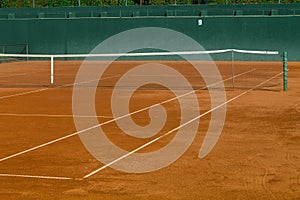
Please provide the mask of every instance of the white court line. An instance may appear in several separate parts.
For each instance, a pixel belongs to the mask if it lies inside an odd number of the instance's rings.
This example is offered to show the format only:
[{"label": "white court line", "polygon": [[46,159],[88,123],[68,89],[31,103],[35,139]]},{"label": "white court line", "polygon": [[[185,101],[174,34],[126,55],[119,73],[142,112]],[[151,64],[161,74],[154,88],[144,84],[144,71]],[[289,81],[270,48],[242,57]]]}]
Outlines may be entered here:
[{"label": "white court line", "polygon": [[[29,73],[19,73],[17,74],[12,74],[8,75],[0,76],[0,78],[6,78],[16,76],[25,75]],[[12,73],[10,72],[9,72],[7,73]]]},{"label": "white court line", "polygon": [[278,74],[265,81],[246,91],[245,91],[238,95],[232,98],[225,102],[224,102],[217,106],[192,119],[189,121],[175,128],[160,136],[141,146],[127,153],[111,162],[84,176],[83,178],[87,178],[99,172],[104,169],[121,160],[144,148],[155,142],[164,137],[181,128],[193,122],[210,113],[215,110],[220,108],[220,107],[224,106],[229,103],[244,95],[257,88],[269,81],[273,79],[282,74],[284,73],[282,72]]},{"label": "white court line", "polygon": [[95,117],[100,118],[110,118],[108,119],[114,118],[111,116],[96,116],[80,115],[74,115],[60,114],[62,115],[58,114],[43,114],[31,113],[33,114],[27,113],[0,113],[0,116],[6,116],[23,117],[72,117],[87,118],[91,118]]},{"label": "white court line", "polygon": [[[194,90],[179,96],[163,101],[163,102],[152,105],[133,112],[107,121],[88,128],[86,129],[81,130],[65,136],[45,143],[28,149],[9,156],[0,159],[0,162],[4,161],[17,156],[24,154],[29,152],[57,142],[74,136],[87,131],[94,129],[118,120],[132,115],[148,109],[159,105],[163,104],[188,95],[205,88],[211,87],[220,83],[220,82],[224,82],[231,79],[232,78],[228,78],[228,79],[223,80],[210,85],[204,87],[199,89],[200,90]],[[247,73],[249,73],[256,70],[257,69],[253,69],[248,71],[247,71],[234,76],[235,77],[241,76]]]},{"label": "white court line", "polygon": [[49,179],[64,180],[70,180],[74,178],[65,177],[61,177],[49,176],[42,176],[26,175],[10,174],[0,174],[0,177],[16,177],[31,178],[45,179]]},{"label": "white court line", "polygon": [[[99,80],[97,79],[94,80],[91,80],[79,82],[77,83],[67,84],[51,88],[52,87],[47,88],[39,89],[26,92],[23,92],[15,94],[3,96],[0,96],[0,100],[3,99],[5,99],[13,97],[25,95],[44,91],[51,89],[55,89],[59,88],[72,86],[84,83],[95,81]],[[115,75],[113,76],[107,77],[100,79],[103,80],[116,77],[121,75]]]},{"label": "white court line", "polygon": [[35,93],[44,91],[50,89],[48,88],[44,88],[42,89],[32,90],[27,92],[23,92],[15,94],[3,96],[0,96],[0,99],[5,99],[18,96],[22,96],[23,95]]}]

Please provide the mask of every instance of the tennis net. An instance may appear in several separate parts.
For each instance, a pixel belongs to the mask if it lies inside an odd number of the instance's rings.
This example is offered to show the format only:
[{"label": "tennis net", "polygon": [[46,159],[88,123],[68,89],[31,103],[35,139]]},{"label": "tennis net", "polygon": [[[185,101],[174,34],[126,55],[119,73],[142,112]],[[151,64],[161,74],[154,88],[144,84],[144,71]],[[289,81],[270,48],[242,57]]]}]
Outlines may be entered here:
[{"label": "tennis net", "polygon": [[[5,53],[16,54],[27,55],[28,53],[28,44],[0,44],[0,50],[1,54],[7,54]],[[20,60],[27,60],[27,58],[25,55],[24,57],[22,56],[12,57],[8,56],[0,56],[0,63],[7,62],[14,62]]]},{"label": "tennis net", "polygon": [[[170,52],[138,52],[107,54],[89,54],[47,55],[25,54],[0,54],[0,57],[12,60],[19,60],[16,62],[0,63],[0,87],[71,87],[82,82],[90,82],[92,86],[97,81],[97,87],[106,89],[115,88],[118,81],[126,74],[132,77],[129,80],[148,78],[165,79],[169,79],[173,81],[174,89],[184,89],[176,75],[171,75],[163,70],[155,74],[139,73],[140,74],[129,73],[132,69],[145,64],[151,71],[151,66],[157,65],[170,67],[178,72],[178,76],[182,76],[186,78],[194,89],[206,89],[207,83],[205,76],[212,76],[209,78],[220,77],[226,89],[248,89],[254,87],[267,79],[268,81],[258,87],[261,89],[281,89],[282,82],[282,59],[278,51],[259,51],[231,49],[226,49],[222,50],[200,51]],[[84,80],[75,80],[78,73],[83,66],[91,69],[88,73],[101,75],[99,82],[87,73]],[[138,89],[164,89],[166,88],[154,82],[153,84],[150,83]],[[125,87],[132,87],[130,80]],[[215,67],[218,72],[209,70]],[[209,74],[204,72],[209,71]]]}]

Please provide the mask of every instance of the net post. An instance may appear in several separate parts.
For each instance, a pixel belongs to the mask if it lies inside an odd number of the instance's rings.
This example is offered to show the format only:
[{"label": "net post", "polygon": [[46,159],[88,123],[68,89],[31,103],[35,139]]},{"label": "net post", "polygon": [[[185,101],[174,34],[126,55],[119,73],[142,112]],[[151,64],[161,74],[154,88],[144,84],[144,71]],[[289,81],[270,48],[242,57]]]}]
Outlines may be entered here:
[{"label": "net post", "polygon": [[51,73],[50,71],[51,74],[50,77],[51,75],[50,80],[52,86],[54,83],[54,56],[51,56],[51,71],[50,69]]},{"label": "net post", "polygon": [[[29,53],[29,50],[28,45],[27,43],[25,47],[26,49],[26,55],[30,54]],[[28,62],[28,55],[26,58]]]},{"label": "net post", "polygon": [[288,90],[288,63],[287,63],[288,61],[287,56],[287,52],[283,52],[283,90],[286,91]]},{"label": "net post", "polygon": [[234,69],[234,50],[231,50],[231,61],[232,75],[232,88],[234,91],[235,87],[235,83],[234,78],[235,74]]}]

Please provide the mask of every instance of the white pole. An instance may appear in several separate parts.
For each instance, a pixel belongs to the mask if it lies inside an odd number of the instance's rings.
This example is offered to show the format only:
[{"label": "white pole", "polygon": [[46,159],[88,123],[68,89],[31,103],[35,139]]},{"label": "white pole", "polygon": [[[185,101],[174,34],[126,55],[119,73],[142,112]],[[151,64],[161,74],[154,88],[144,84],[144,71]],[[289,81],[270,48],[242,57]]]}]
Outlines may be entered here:
[{"label": "white pole", "polygon": [[78,0],[78,5],[80,8],[80,0]]},{"label": "white pole", "polygon": [[234,68],[234,52],[232,49],[231,54],[231,60],[232,74],[232,85],[233,91],[235,87],[235,83],[234,79],[235,75]]},{"label": "white pole", "polygon": [[35,6],[35,0],[33,0],[33,9]]},{"label": "white pole", "polygon": [[51,73],[50,71],[51,75],[51,80],[50,80],[52,85],[53,83],[54,85],[54,59],[52,55],[51,58]]}]

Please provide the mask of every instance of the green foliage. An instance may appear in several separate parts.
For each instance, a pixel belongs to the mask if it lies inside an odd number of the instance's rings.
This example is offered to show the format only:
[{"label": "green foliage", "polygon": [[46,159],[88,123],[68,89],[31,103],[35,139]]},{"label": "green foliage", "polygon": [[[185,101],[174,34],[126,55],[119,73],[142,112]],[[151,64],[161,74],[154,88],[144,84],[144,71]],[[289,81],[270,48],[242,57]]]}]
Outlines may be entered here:
[{"label": "green foliage", "polygon": [[167,5],[174,4],[174,0],[150,0],[149,3],[151,5]]}]

